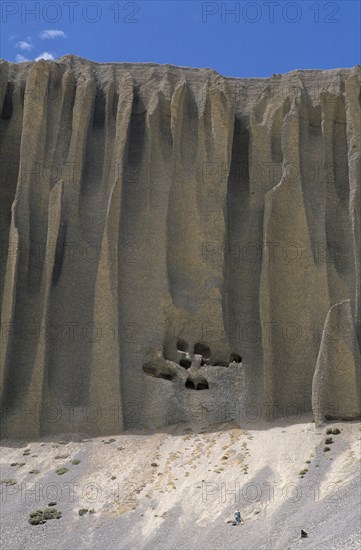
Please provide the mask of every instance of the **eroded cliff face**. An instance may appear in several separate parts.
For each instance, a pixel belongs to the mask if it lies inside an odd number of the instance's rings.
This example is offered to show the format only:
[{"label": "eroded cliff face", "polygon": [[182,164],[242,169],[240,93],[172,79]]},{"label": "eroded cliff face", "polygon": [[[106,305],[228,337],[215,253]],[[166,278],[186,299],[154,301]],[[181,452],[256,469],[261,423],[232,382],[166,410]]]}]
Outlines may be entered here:
[{"label": "eroded cliff face", "polygon": [[[318,422],[330,412],[327,372],[336,386],[332,414],[337,417],[360,415],[359,395],[360,295],[360,67],[327,71],[298,71],[265,79],[225,79],[213,71],[148,64],[97,64],[69,55],[55,62],[1,64],[2,350],[1,360],[2,434],[28,436],[58,432],[114,433],[131,426],[161,426],[167,423],[286,416],[293,419],[312,408],[312,382]],[[332,306],[348,303],[347,314],[326,316]],[[345,357],[337,342],[346,351],[348,368],[334,365]],[[334,340],[321,337],[334,324]],[[354,386],[352,407],[344,393]],[[337,325],[346,315],[347,329]],[[345,390],[337,384],[346,376]]]}]

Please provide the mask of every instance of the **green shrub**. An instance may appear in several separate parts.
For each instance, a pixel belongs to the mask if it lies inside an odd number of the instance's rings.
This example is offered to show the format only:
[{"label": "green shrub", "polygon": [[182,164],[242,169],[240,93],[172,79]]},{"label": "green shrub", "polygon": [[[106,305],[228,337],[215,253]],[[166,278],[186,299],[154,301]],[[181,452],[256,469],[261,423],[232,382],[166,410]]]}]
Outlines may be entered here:
[{"label": "green shrub", "polygon": [[37,525],[46,523],[47,520],[58,519],[62,518],[62,513],[54,508],[47,508],[43,510],[40,509],[34,512],[30,513],[29,518],[28,522],[32,525]]},{"label": "green shrub", "polygon": [[39,511],[31,513],[28,522],[32,525],[37,525],[46,523],[46,521],[43,516],[42,510],[39,510]]},{"label": "green shrub", "polygon": [[18,482],[16,480],[11,478],[6,478],[8,479],[4,479],[0,480],[0,484],[6,484],[4,485],[10,486],[14,485]]},{"label": "green shrub", "polygon": [[339,434],[341,433],[340,429],[336,428],[335,427],[332,431],[332,434],[335,435]]},{"label": "green shrub", "polygon": [[59,512],[54,508],[45,508],[43,512],[44,519],[48,520],[53,519],[60,519],[61,515],[61,512]]},{"label": "green shrub", "polygon": [[325,439],[325,444],[329,445],[330,444],[334,443],[333,438],[331,437],[329,437]]},{"label": "green shrub", "polygon": [[71,460],[71,463],[74,465],[76,465],[80,464],[81,461],[78,459],[75,459]]},{"label": "green shrub", "polygon": [[87,512],[88,514],[88,509],[83,508],[81,509],[80,509],[78,513],[79,513],[79,516],[82,516],[86,514]]},{"label": "green shrub", "polygon": [[325,446],[323,450],[325,452],[327,452],[331,450],[330,447]]},{"label": "green shrub", "polygon": [[63,467],[56,469],[56,473],[59,475],[63,475],[68,472],[68,468],[64,467]]}]

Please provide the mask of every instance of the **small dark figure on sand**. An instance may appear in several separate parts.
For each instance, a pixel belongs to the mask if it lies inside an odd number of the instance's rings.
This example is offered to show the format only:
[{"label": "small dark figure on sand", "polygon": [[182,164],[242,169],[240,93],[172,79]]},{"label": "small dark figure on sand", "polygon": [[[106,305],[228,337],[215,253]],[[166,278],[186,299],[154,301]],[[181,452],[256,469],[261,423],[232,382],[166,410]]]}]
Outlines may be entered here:
[{"label": "small dark figure on sand", "polygon": [[234,517],[237,525],[240,525],[241,521],[241,517],[240,510],[236,510],[234,513]]}]

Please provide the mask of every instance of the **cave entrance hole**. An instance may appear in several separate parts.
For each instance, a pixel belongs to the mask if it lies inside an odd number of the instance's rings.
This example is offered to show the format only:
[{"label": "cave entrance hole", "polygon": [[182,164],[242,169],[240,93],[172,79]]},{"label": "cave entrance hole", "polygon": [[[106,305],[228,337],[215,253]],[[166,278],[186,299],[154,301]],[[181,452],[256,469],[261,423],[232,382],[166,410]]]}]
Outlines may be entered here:
[{"label": "cave entrance hole", "polygon": [[209,389],[209,386],[207,380],[203,378],[196,379],[192,379],[188,378],[185,383],[185,387],[189,389],[198,390],[202,390]]},{"label": "cave entrance hole", "polygon": [[151,377],[158,378],[169,381],[173,381],[176,376],[175,373],[165,366],[155,365],[151,363],[147,363],[143,365],[143,371],[146,375]]},{"label": "cave entrance hole", "polygon": [[189,369],[191,367],[192,363],[192,361],[187,359],[182,359],[179,361],[179,365],[186,369]]},{"label": "cave entrance hole", "polygon": [[211,352],[210,348],[205,344],[201,343],[196,343],[194,347],[194,354],[200,355],[202,356],[204,360],[210,358]]},{"label": "cave entrance hole", "polygon": [[178,338],[176,346],[178,351],[185,352],[186,352],[189,350],[189,346],[188,343],[184,340],[180,338]]}]

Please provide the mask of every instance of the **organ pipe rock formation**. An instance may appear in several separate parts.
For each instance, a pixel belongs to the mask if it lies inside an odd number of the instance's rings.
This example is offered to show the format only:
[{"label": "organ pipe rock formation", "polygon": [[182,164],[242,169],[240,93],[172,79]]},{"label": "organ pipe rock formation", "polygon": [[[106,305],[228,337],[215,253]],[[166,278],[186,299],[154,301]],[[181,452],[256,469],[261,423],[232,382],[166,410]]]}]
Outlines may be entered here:
[{"label": "organ pipe rock formation", "polygon": [[224,78],[212,70],[151,64],[112,63],[98,64],[70,55],[57,60],[15,64],[1,61],[1,364],[0,379],[2,436],[32,437],[61,432],[108,434],[135,427],[158,427],[177,422],[214,422],[296,415],[313,410],[317,424],[328,418],[356,418],[360,416],[360,143],[360,66],[350,69],[295,71],[262,79]]}]

